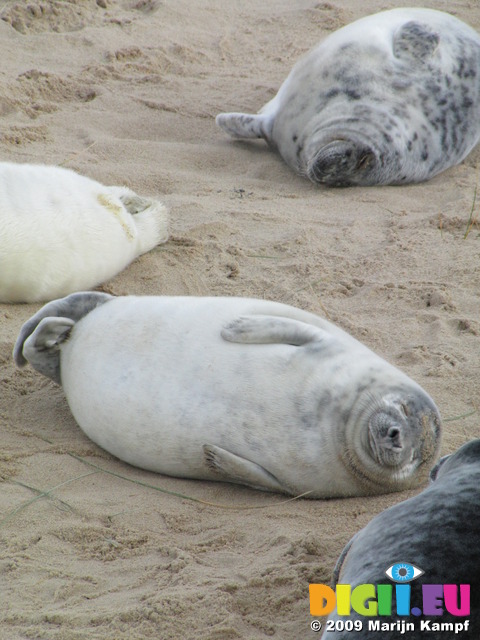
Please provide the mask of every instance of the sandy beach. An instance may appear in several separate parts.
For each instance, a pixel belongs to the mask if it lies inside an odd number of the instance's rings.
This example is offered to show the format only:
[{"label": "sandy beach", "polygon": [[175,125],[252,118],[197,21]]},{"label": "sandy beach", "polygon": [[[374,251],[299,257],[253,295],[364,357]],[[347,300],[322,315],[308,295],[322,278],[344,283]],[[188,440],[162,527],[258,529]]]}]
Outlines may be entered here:
[{"label": "sandy beach", "polygon": [[[234,142],[215,126],[215,114],[224,111],[255,112],[273,96],[296,60],[326,35],[357,18],[385,9],[416,4],[395,1],[223,0],[0,0],[0,151],[2,160],[63,165],[107,184],[125,184],[138,193],[160,197],[171,211],[171,240],[138,259],[100,289],[115,294],[252,296],[295,305],[332,320],[417,381],[435,399],[444,420],[443,455],[480,434],[480,223],[468,224],[471,213],[480,221],[480,197],[476,198],[480,164],[479,147],[461,164],[423,184],[398,187],[326,189],[294,174],[263,141]],[[412,491],[361,499],[294,501],[228,484],[170,478],[129,467],[93,444],[77,427],[60,388],[29,368],[15,370],[11,354],[19,328],[41,305],[0,305],[0,640],[98,640],[243,640],[316,638],[310,627],[308,584],[330,581],[336,558],[350,537],[380,511],[416,493]],[[480,31],[480,6],[474,1],[424,0],[423,6],[449,11]]]}]

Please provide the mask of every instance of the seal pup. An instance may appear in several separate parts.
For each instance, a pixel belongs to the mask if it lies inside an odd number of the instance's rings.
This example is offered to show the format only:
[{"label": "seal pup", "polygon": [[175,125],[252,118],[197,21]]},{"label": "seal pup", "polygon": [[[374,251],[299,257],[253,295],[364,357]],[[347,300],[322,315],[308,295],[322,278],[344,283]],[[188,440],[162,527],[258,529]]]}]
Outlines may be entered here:
[{"label": "seal pup", "polygon": [[[351,590],[362,584],[376,585],[403,581],[411,584],[411,593],[406,622],[413,623],[414,629],[404,628],[405,637],[419,640],[427,637],[436,640],[457,637],[478,637],[480,628],[480,551],[478,543],[480,536],[480,439],[466,443],[453,454],[442,459],[431,474],[433,482],[421,493],[382,512],[352,538],[343,551],[334,570],[333,584],[351,584]],[[369,621],[379,621],[382,639],[398,640],[401,634],[394,587],[393,594],[392,615],[361,617],[353,609],[348,617],[338,615],[336,611],[328,618],[322,640],[346,640],[351,636],[363,640],[369,639],[376,635],[369,627]],[[444,613],[429,614],[426,608],[427,599],[422,593],[422,585],[462,585],[470,585],[470,607],[468,628],[464,626],[465,616],[453,615],[450,602],[448,610],[441,589],[437,594],[438,600],[436,604]],[[363,629],[354,633],[328,629],[340,620],[362,620]],[[391,570],[396,565],[404,566],[404,578]],[[454,609],[459,607],[459,598],[455,598]],[[434,627],[435,623],[453,626]],[[392,628],[381,627],[382,623]],[[465,595],[461,600],[467,603]]]},{"label": "seal pup", "polygon": [[0,301],[13,303],[51,300],[75,291],[93,287],[116,275],[134,259],[168,238],[166,209],[160,201],[139,196],[127,187],[106,186],[71,170],[54,166],[10,163],[0,163]]},{"label": "seal pup", "polygon": [[73,416],[84,432],[98,445],[132,465],[173,476],[234,482],[269,491],[320,498],[380,494],[415,486],[425,480],[438,452],[441,425],[434,401],[417,384],[338,327],[313,314],[283,304],[257,299],[210,297],[116,297],[95,293],[78,293],[46,305],[22,327],[14,349],[14,360],[19,367],[29,362],[35,369],[62,385]]},{"label": "seal pup", "polygon": [[333,33],[296,64],[275,97],[256,114],[222,113],[215,120],[230,136],[237,138],[264,138],[294,171],[314,182],[333,186],[399,184],[423,181],[462,161],[478,142],[480,135],[480,37],[475,30],[449,14],[430,9],[402,8],[382,12],[356,21]]}]

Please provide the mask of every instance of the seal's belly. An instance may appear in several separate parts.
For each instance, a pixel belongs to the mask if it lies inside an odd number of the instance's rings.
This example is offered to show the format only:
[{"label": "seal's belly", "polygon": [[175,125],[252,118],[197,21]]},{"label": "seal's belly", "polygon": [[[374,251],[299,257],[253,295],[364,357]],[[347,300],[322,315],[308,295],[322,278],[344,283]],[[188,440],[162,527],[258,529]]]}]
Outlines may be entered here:
[{"label": "seal's belly", "polygon": [[[351,386],[350,380],[340,372],[346,367],[336,360],[345,358],[344,349],[337,347],[324,357],[305,358],[300,348],[285,344],[235,344],[222,339],[220,332],[223,325],[239,315],[235,305],[217,305],[211,300],[186,313],[178,303],[162,305],[156,314],[146,319],[141,307],[132,306],[111,324],[106,304],[76,324],[72,340],[64,345],[61,356],[62,384],[73,415],[87,435],[106,450],[134,465],[173,475],[210,478],[212,474],[205,466],[202,445],[213,444],[266,467],[272,474],[288,476],[285,461],[293,468],[303,468],[331,477],[331,460],[336,465],[334,429],[342,422],[331,396],[345,399],[346,388]],[[318,411],[319,402],[323,407],[322,413]],[[142,322],[135,322],[140,313]],[[124,339],[128,326],[128,340]]]}]

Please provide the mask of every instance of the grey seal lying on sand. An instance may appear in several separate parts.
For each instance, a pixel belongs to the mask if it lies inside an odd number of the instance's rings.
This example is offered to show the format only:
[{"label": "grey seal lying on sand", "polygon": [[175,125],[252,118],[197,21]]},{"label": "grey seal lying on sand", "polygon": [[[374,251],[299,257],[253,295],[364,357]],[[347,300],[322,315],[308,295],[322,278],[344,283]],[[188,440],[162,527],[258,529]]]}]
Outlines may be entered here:
[{"label": "grey seal lying on sand", "polygon": [[295,65],[275,97],[260,110],[259,114],[223,113],[217,116],[216,123],[230,135],[237,138],[264,138],[282,157],[293,170],[315,182],[334,186],[396,184],[424,181],[462,161],[478,142],[480,135],[480,37],[475,30],[451,15],[435,10],[415,8],[402,8],[382,12],[353,22],[330,35]]},{"label": "grey seal lying on sand", "polygon": [[27,363],[62,385],[73,415],[84,432],[104,449],[135,466],[173,476],[228,481],[260,489],[319,498],[379,494],[415,486],[425,480],[439,450],[440,417],[433,401],[416,383],[338,327],[315,315],[283,304],[257,299],[209,297],[115,297],[99,293],[78,293],[46,305],[22,327],[13,354],[19,367]]}]

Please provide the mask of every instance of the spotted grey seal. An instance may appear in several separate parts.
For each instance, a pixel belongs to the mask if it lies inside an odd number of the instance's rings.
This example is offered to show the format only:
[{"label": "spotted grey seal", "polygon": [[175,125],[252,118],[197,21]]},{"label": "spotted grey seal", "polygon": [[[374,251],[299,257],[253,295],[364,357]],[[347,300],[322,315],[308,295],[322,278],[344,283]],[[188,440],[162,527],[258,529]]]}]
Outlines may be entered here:
[{"label": "spotted grey seal", "polygon": [[[352,591],[359,585],[376,585],[378,594],[378,585],[395,582],[412,584],[407,615],[396,615],[398,599],[393,585],[392,615],[361,616],[353,610],[348,617],[339,616],[337,610],[329,617],[322,640],[371,639],[374,635],[369,621],[379,625],[382,639],[398,640],[401,635],[416,640],[427,637],[436,640],[457,637],[478,638],[480,633],[480,551],[478,541],[480,537],[480,439],[466,443],[453,454],[442,459],[432,473],[433,482],[421,493],[382,512],[352,538],[343,551],[334,570],[334,584],[349,584]],[[354,633],[338,630],[329,630],[338,620],[362,621],[363,629]],[[447,602],[442,585],[470,585],[470,603],[465,590],[462,595],[456,588],[454,601]],[[441,585],[435,591],[433,600],[423,592],[423,585]],[[395,565],[404,566],[404,577],[391,570]],[[413,625],[402,632],[402,621]],[[365,606],[375,606],[375,597]],[[432,603],[437,612],[431,612]],[[463,615],[459,615],[463,605]]]},{"label": "spotted grey seal", "polygon": [[480,135],[480,37],[475,30],[449,14],[430,9],[402,8],[382,12],[356,21],[333,33],[296,64],[275,97],[260,110],[259,114],[223,113],[217,116],[217,124],[234,138],[264,138],[296,172],[315,182],[333,186],[399,184],[423,181],[462,161],[478,142]]},{"label": "spotted grey seal", "polygon": [[126,187],[105,186],[71,170],[54,166],[10,163],[0,163],[0,302],[29,302],[51,300],[75,291],[93,287],[116,275],[134,259],[167,239],[167,213],[163,204],[155,199],[141,197]]},{"label": "spotted grey seal", "polygon": [[19,367],[29,361],[34,368],[62,385],[73,415],[84,432],[104,449],[133,465],[174,476],[228,481],[266,490],[318,498],[378,494],[415,486],[426,478],[439,449],[440,418],[432,399],[413,381],[342,330],[316,315],[279,303],[253,299],[201,297],[115,297],[94,293],[79,293],[47,304],[22,327],[13,354]]}]

